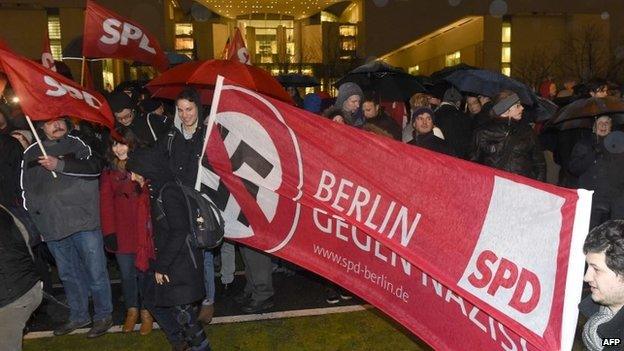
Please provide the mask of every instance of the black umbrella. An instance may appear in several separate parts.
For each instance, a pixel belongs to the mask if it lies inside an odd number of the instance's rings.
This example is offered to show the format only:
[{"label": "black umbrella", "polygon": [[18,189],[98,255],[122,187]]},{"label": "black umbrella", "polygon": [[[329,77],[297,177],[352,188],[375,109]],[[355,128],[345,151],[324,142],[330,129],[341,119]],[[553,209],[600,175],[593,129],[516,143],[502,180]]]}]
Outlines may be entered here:
[{"label": "black umbrella", "polygon": [[373,91],[381,98],[389,100],[398,101],[408,100],[413,94],[427,91],[420,82],[418,78],[405,72],[401,69],[387,64],[381,61],[372,61],[353,70],[339,80],[335,85],[337,87],[346,82],[352,82],[357,84],[365,91]]},{"label": "black umbrella", "polygon": [[307,75],[295,73],[285,74],[279,75],[275,78],[285,87],[310,87],[319,86],[320,84],[317,78]]},{"label": "black umbrella", "polygon": [[528,107],[524,111],[523,115],[528,121],[535,122],[543,122],[547,121],[553,117],[557,112],[559,110],[559,106],[550,100],[546,99],[533,95],[534,101],[533,105]]},{"label": "black umbrella", "polygon": [[624,124],[624,100],[614,97],[609,96],[604,98],[599,98],[593,97],[577,100],[562,108],[559,111],[552,119],[548,121],[549,126],[555,127],[560,130],[564,130],[578,128],[592,128],[596,117],[604,115],[610,116],[614,125]]},{"label": "black umbrella", "polygon": [[457,71],[466,70],[478,69],[479,68],[468,65],[464,63],[459,63],[459,64],[452,66],[446,67],[431,74],[430,76],[431,80],[435,83],[437,81],[443,80],[444,78]]},{"label": "black umbrella", "polygon": [[458,70],[443,78],[452,84],[461,91],[493,97],[503,90],[511,90],[517,94],[524,105],[533,105],[534,101],[533,97],[534,93],[524,84],[500,73],[487,70],[476,69],[474,70]]}]

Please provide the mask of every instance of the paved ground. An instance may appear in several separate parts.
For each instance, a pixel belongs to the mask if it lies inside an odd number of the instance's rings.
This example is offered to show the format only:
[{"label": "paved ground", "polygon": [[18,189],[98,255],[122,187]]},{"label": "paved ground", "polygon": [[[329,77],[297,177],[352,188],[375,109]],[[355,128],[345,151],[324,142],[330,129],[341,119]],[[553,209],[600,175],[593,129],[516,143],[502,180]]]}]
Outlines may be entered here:
[{"label": "paved ground", "polygon": [[[325,301],[324,285],[318,277],[305,271],[300,271],[290,276],[283,273],[273,273],[275,292],[275,306],[267,312],[274,312],[321,308],[333,306],[339,306],[358,305],[364,303],[360,300],[355,298],[350,300],[340,302],[334,305],[329,305]],[[29,330],[34,332],[41,331],[50,331],[67,319],[69,309],[59,304],[44,300],[44,304],[34,315],[29,326]],[[238,305],[233,301],[232,296],[243,289],[245,282],[244,274],[236,274],[233,286],[234,290],[231,294],[223,295],[219,279],[217,279],[217,293],[215,307],[215,317],[235,316],[243,314],[240,310]],[[117,279],[113,279],[112,286],[114,312],[113,319],[116,325],[122,324],[125,316],[125,308],[122,297],[121,286]],[[63,290],[59,284],[55,284],[54,294],[63,302]]]}]

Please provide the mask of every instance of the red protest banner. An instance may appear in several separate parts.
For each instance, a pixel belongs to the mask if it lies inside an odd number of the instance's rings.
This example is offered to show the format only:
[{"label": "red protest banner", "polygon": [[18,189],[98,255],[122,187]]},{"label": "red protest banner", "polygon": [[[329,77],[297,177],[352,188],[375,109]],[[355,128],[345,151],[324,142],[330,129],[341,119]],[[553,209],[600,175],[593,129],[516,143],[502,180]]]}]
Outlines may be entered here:
[{"label": "red protest banner", "polygon": [[141,26],[97,4],[91,0],[87,0],[83,40],[83,56],[88,57],[106,57],[135,60],[149,64],[161,71],[168,69],[168,62],[166,56],[155,37],[149,33]]},{"label": "red protest banner", "polygon": [[223,59],[234,61],[238,61],[245,64],[251,64],[251,58],[248,50],[243,39],[240,29],[237,27],[234,32],[233,37],[226,43],[226,47],[224,48]]},{"label": "red protest banner", "polygon": [[49,33],[46,27],[46,33],[45,33],[43,45],[41,58],[41,62],[43,66],[55,72],[57,71],[55,64],[54,58],[53,58],[50,46]]},{"label": "red protest banner", "polygon": [[37,63],[17,55],[7,50],[0,48],[0,70],[4,71],[16,94],[19,98],[22,110],[33,120],[47,120],[58,117],[69,116],[100,124],[112,130],[114,129],[114,119],[109,106],[104,97],[96,91],[86,89],[61,75],[48,69]]},{"label": "red protest banner", "polygon": [[590,193],[560,188],[390,140],[335,123],[240,87],[226,85],[216,89],[210,120],[219,125],[209,134],[199,179],[203,191],[216,195],[226,220],[226,235],[248,245],[281,257],[319,274],[350,290],[388,314],[437,349],[460,350],[555,350],[571,348],[576,324],[584,261],[581,248],[589,222]]}]

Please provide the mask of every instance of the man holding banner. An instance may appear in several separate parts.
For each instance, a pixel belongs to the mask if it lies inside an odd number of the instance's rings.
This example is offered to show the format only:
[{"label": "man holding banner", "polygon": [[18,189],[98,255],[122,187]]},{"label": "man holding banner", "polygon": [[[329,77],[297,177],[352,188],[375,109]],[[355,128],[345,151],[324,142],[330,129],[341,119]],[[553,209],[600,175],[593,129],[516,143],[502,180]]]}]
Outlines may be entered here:
[{"label": "man holding banner", "polygon": [[[89,307],[89,295],[93,296],[93,301],[95,313],[93,326],[86,335],[90,338],[96,337],[105,333],[112,325],[112,298],[100,224],[99,201],[99,185],[98,178],[102,167],[101,161],[92,156],[90,148],[79,138],[68,135],[68,125],[62,118],[40,123],[45,138],[43,142],[49,155],[44,157],[35,143],[25,151],[21,177],[23,190],[24,207],[30,214],[32,219],[41,231],[43,238],[55,259],[70,309],[69,321],[54,331],[54,335],[63,335],[90,324]],[[55,171],[59,178],[53,178],[51,171]]]}]

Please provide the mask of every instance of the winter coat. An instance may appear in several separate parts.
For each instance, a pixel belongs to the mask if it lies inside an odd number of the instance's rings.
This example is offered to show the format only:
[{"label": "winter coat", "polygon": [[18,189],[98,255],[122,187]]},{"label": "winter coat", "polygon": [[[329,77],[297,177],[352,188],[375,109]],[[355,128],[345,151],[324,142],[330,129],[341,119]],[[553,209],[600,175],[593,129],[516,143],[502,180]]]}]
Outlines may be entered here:
[{"label": "winter coat", "polygon": [[20,191],[19,179],[20,175],[20,166],[22,158],[22,154],[23,150],[21,144],[14,138],[9,135],[0,134],[0,164],[0,204],[9,205],[16,205],[19,197]]},{"label": "winter coat", "polygon": [[[602,340],[614,338],[620,339],[620,343],[617,345],[607,346],[609,345],[604,346],[603,351],[624,351],[624,327],[624,308],[622,308],[607,322],[598,326],[597,331]],[[578,307],[581,314],[588,318],[598,312],[600,305],[596,303],[592,300],[591,296],[587,296],[579,303]]]},{"label": "winter coat", "polygon": [[546,165],[543,151],[535,134],[528,124],[521,122],[511,122],[507,119],[496,118],[485,124],[474,133],[473,150],[470,159],[481,164],[542,181],[546,180]]},{"label": "winter coat", "polygon": [[577,142],[573,149],[568,162],[568,171],[573,175],[578,176],[578,187],[587,189],[594,190],[594,203],[601,202],[607,203],[614,200],[624,192],[624,178],[622,175],[624,172],[624,154],[612,154],[604,147],[603,138],[599,138],[594,134],[590,137],[584,138]]},{"label": "winter coat", "polygon": [[417,134],[408,144],[428,149],[437,152],[452,156],[456,156],[455,155],[452,149],[444,139],[439,138],[432,132],[424,134]]},{"label": "winter coat", "polygon": [[435,125],[440,128],[448,144],[459,158],[467,159],[470,153],[472,133],[472,120],[453,105],[444,102],[439,108],[435,110]]},{"label": "winter coat", "polygon": [[156,143],[158,139],[162,138],[167,133],[171,126],[171,123],[166,116],[160,115],[155,113],[143,114],[135,111],[135,117],[132,122],[128,127],[137,137],[140,141],[147,145],[152,145]]},{"label": "winter coat", "polygon": [[151,237],[151,226],[149,212],[140,210],[141,197],[149,198],[149,194],[146,188],[141,188],[137,183],[132,181],[129,173],[124,171],[108,169],[102,173],[100,180],[100,199],[101,225],[103,236],[115,235],[117,246],[116,250],[111,251],[115,253],[128,254],[137,254],[139,246],[139,238],[145,236]]},{"label": "winter coat", "polygon": [[483,125],[485,124],[492,119],[490,112],[494,104],[492,101],[487,101],[482,107],[480,112],[473,116],[472,124],[473,130],[475,130],[479,128]]},{"label": "winter coat", "polygon": [[91,149],[80,139],[69,134],[59,140],[43,140],[48,155],[59,157],[59,161],[56,172],[58,178],[53,178],[53,174],[38,163],[38,158],[42,154],[37,144],[31,145],[24,153],[24,160],[22,164],[21,175],[23,189],[24,207],[30,214],[33,221],[41,232],[45,241],[59,240],[81,231],[96,230],[100,228],[99,191],[98,177],[102,168],[102,160],[92,155]]},{"label": "winter coat", "polygon": [[375,117],[367,119],[364,126],[364,129],[368,129],[365,127],[368,125],[373,125],[381,129],[387,133],[391,135],[394,140],[401,140],[402,134],[402,130],[400,126],[389,116],[385,112],[382,111]]},{"label": "winter coat", "polygon": [[197,125],[197,128],[190,139],[185,139],[182,130],[181,121],[176,119],[173,126],[166,135],[159,139],[158,146],[169,158],[169,163],[170,169],[174,174],[175,178],[185,185],[194,187],[198,171],[199,163],[199,159],[201,156],[206,131],[206,127],[203,122],[203,118],[199,117]]},{"label": "winter coat", "polygon": [[28,236],[23,225],[5,208],[0,205],[0,307],[3,307],[16,300],[30,290],[39,279],[35,269],[33,258],[27,242]]},{"label": "winter coat", "polygon": [[200,300],[205,296],[203,254],[202,250],[193,248],[187,240],[190,230],[190,225],[188,217],[188,210],[181,189],[174,185],[168,185],[162,192],[162,205],[157,202],[158,193],[153,190],[151,204],[154,232],[154,241],[156,249],[156,259],[152,266],[154,271],[167,275],[170,281],[164,284],[155,286],[155,306],[174,306],[192,303]]}]

